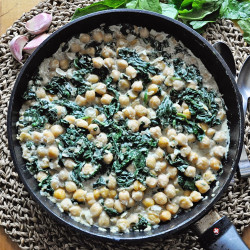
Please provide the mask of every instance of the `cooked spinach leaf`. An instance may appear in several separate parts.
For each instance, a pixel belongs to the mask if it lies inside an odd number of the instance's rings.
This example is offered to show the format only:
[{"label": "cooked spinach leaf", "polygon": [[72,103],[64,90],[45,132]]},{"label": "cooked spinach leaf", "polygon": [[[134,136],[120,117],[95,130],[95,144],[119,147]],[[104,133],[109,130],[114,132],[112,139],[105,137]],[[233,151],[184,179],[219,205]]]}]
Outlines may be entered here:
[{"label": "cooked spinach leaf", "polygon": [[30,100],[38,98],[36,97],[36,93],[30,88],[28,88],[23,95],[23,99],[26,100]]},{"label": "cooked spinach leaf", "polygon": [[59,97],[70,98],[72,95],[72,88],[69,81],[66,77],[60,77],[54,76],[49,83],[45,86],[45,90],[49,93],[54,95],[58,95]]},{"label": "cooked spinach leaf", "polygon": [[51,178],[52,178],[49,173],[48,176],[38,184],[38,185],[41,190],[41,191],[51,194],[49,195],[53,195],[54,190],[52,189],[51,184]]},{"label": "cooked spinach leaf", "polygon": [[183,175],[179,175],[178,178],[178,183],[182,188],[183,190],[187,190],[196,191],[197,189],[195,185],[195,182],[201,178],[202,177],[198,175],[194,178],[187,177]]},{"label": "cooked spinach leaf", "polygon": [[101,176],[101,178],[100,176],[94,184],[93,182],[93,187],[94,189],[98,188],[102,186],[106,186],[106,182],[104,178]]},{"label": "cooked spinach leaf", "polygon": [[146,218],[141,215],[139,215],[139,219],[138,223],[137,223],[133,226],[132,227],[132,231],[138,230],[141,231],[145,230],[147,227],[151,225]]},{"label": "cooked spinach leaf", "polygon": [[117,210],[113,208],[109,208],[105,206],[103,206],[104,211],[106,212],[109,217],[115,217],[121,215],[121,213],[117,212]]}]

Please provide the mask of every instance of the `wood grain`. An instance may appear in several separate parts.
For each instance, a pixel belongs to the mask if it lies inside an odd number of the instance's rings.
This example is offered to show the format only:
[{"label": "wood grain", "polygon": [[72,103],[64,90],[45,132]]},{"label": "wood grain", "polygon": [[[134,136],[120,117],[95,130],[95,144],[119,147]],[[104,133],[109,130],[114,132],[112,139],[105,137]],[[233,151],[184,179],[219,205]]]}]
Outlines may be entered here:
[{"label": "wood grain", "polygon": [[[4,34],[9,27],[18,19],[19,19],[24,12],[27,12],[41,1],[42,0],[0,0],[0,35]],[[16,243],[12,242],[9,238],[5,233],[3,228],[1,226],[0,229],[0,249],[3,250],[18,250],[20,249]],[[250,228],[248,228],[244,231],[243,235],[243,239],[250,248]]]}]

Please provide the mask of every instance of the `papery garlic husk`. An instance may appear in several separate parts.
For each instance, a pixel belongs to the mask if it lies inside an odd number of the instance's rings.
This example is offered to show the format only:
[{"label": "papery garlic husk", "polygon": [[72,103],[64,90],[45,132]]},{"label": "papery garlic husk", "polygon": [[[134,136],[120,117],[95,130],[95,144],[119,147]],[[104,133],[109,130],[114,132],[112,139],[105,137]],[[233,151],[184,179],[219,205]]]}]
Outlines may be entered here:
[{"label": "papery garlic husk", "polygon": [[14,37],[9,44],[10,50],[13,56],[17,61],[21,62],[22,58],[22,51],[24,47],[28,40],[29,39],[25,36],[23,35],[19,35],[15,37]]},{"label": "papery garlic husk", "polygon": [[29,54],[32,54],[37,47],[47,38],[49,37],[49,34],[43,33],[45,34],[42,34],[34,38],[34,39],[27,43],[27,45],[22,49]]},{"label": "papery garlic husk", "polygon": [[42,33],[48,29],[52,21],[52,15],[47,13],[41,13],[35,16],[26,23],[25,27],[29,33],[36,35]]}]

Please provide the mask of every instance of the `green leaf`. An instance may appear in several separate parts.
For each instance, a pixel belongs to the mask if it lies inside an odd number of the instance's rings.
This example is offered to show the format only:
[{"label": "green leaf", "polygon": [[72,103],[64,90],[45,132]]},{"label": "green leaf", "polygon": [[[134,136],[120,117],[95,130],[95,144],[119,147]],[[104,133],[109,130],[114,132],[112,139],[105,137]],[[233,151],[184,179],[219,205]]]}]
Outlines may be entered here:
[{"label": "green leaf", "polygon": [[249,44],[250,44],[250,18],[246,20],[242,20],[238,21],[238,24],[243,31],[244,32],[243,35],[245,41]]},{"label": "green leaf", "polygon": [[216,11],[220,8],[221,5],[223,0],[194,0],[192,3],[191,9],[187,9],[179,10],[179,18],[186,20],[201,20],[208,15]]},{"label": "green leaf", "polygon": [[126,6],[127,8],[132,9],[139,9],[151,11],[159,13],[162,13],[162,9],[159,0],[133,0],[126,4]]},{"label": "green leaf", "polygon": [[178,15],[178,11],[175,6],[174,4],[170,4],[160,3],[162,10],[162,14],[166,16],[171,18],[176,19],[177,15]]},{"label": "green leaf", "polygon": [[76,10],[72,18],[72,20],[74,20],[82,16],[99,11],[111,9],[115,9],[121,7],[126,4],[128,0],[106,0],[102,1],[99,2],[95,3],[94,3],[84,8],[80,8],[76,9]]},{"label": "green leaf", "polygon": [[249,1],[241,2],[234,0],[224,0],[220,9],[220,17],[222,18],[235,20],[238,19],[245,20],[249,18],[250,18],[250,3]]},{"label": "green leaf", "polygon": [[193,29],[197,30],[203,27],[207,24],[211,22],[215,22],[213,21],[191,21],[189,24],[191,25]]}]

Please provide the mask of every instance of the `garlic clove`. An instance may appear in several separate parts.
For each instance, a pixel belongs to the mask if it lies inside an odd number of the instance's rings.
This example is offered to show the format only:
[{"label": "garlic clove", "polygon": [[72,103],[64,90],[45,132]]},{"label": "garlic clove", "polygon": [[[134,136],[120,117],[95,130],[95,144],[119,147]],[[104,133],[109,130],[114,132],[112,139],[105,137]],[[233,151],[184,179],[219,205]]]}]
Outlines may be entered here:
[{"label": "garlic clove", "polygon": [[27,43],[27,45],[22,49],[29,54],[32,54],[34,51],[45,39],[49,37],[49,34],[44,34],[46,33],[42,34],[34,38],[34,39]]},{"label": "garlic clove", "polygon": [[22,58],[22,51],[24,47],[28,40],[29,39],[25,36],[23,35],[19,35],[15,37],[14,37],[9,44],[10,50],[13,56],[17,61],[21,62]]},{"label": "garlic clove", "polygon": [[50,14],[45,13],[41,13],[35,16],[26,23],[25,27],[29,33],[30,33],[35,35],[40,34],[47,30],[50,25],[52,21],[52,15]]}]

